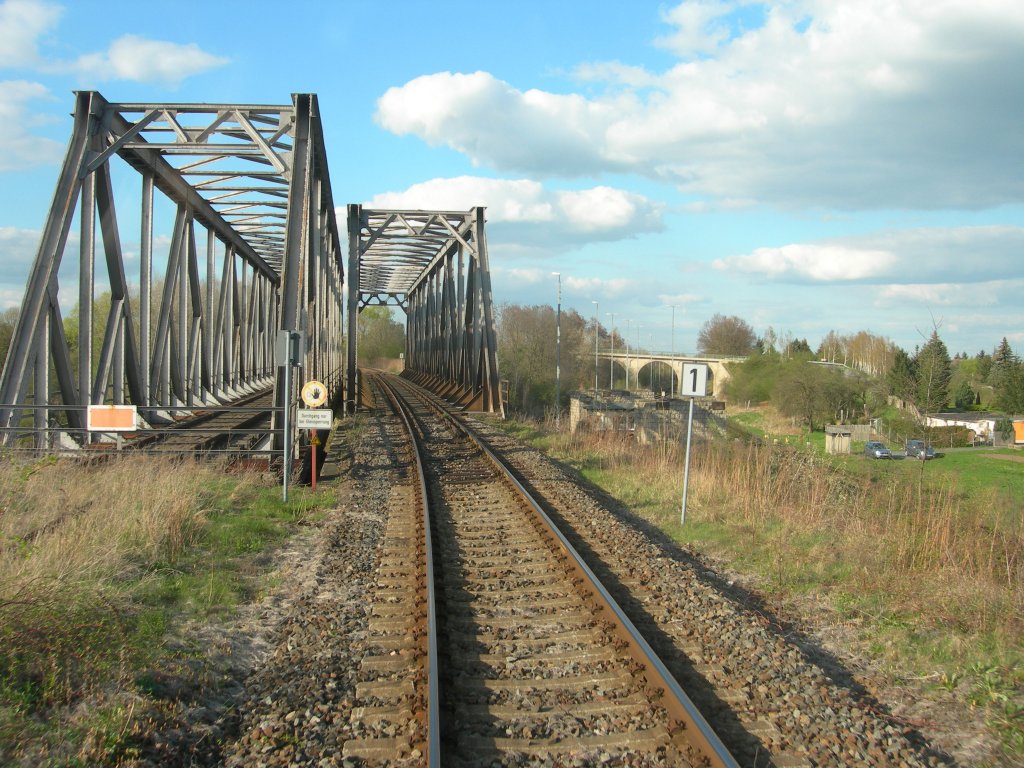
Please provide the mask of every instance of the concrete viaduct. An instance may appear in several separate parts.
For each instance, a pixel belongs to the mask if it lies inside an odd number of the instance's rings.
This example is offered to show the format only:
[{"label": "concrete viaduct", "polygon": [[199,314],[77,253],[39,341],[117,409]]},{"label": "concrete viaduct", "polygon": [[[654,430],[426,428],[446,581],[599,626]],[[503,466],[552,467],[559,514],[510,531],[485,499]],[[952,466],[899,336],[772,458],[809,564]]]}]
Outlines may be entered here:
[{"label": "concrete viaduct", "polygon": [[671,355],[665,354],[613,352],[606,351],[597,353],[597,360],[608,361],[626,371],[627,382],[636,382],[643,369],[656,363],[663,363],[671,369],[676,383],[673,389],[665,391],[678,391],[684,364],[698,363],[707,365],[709,369],[709,391],[713,393],[730,377],[727,366],[732,363],[742,362],[745,358],[741,357],[712,357],[685,355]]}]

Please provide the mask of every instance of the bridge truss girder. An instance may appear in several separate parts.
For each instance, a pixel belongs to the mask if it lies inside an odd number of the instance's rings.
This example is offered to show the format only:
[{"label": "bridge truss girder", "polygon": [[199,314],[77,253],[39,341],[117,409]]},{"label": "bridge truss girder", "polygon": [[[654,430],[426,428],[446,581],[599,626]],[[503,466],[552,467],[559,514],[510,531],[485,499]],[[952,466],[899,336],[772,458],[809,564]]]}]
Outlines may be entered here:
[{"label": "bridge truss girder", "polygon": [[463,211],[383,210],[350,205],[348,211],[349,237],[349,310],[348,391],[356,392],[358,313],[367,306],[396,305],[406,311],[406,373],[464,409],[505,415],[498,372],[496,331],[483,207]]},{"label": "bridge truss girder", "polygon": [[[84,416],[89,405],[132,403],[148,424],[205,405],[229,403],[240,396],[274,386],[276,404],[295,408],[295,393],[283,391],[284,374],[275,357],[275,342],[280,330],[303,330],[309,340],[301,363],[306,377],[318,377],[338,396],[343,388],[343,264],[316,95],[295,94],[291,105],[195,104],[116,104],[93,92],[78,92],[71,137],[0,381],[0,427],[8,444],[31,431],[38,449],[46,446],[50,424],[56,422],[81,445],[89,442]],[[130,235],[120,227],[111,166],[116,157],[138,173],[142,183],[133,207],[139,227]],[[76,350],[67,339],[58,295],[61,262],[77,259],[79,331]],[[169,244],[164,255],[155,246],[157,212],[169,213]],[[138,241],[138,283],[129,282],[125,244]],[[67,245],[75,219],[80,233],[78,250]],[[97,277],[97,244],[102,252],[106,286]],[[97,303],[97,289],[109,291],[109,307]],[[205,232],[205,260],[200,246]]]}]

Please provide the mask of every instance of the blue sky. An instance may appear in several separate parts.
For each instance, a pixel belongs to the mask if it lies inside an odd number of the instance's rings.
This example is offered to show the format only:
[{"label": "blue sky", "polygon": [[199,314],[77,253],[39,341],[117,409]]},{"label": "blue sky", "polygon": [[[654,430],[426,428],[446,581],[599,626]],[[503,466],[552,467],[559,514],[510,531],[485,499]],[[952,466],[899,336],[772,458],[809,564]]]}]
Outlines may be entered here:
[{"label": "blue sky", "polygon": [[514,2],[274,2],[222,0],[159,2],[0,0],[0,307],[19,304],[70,130],[74,90],[99,90],[109,101],[288,103],[293,92],[318,93],[336,203],[409,208],[486,208],[495,300],[526,304],[555,303],[554,271],[562,274],[563,304],[591,318],[597,300],[602,323],[646,347],[669,350],[674,306],[676,350],[694,350],[699,326],[716,313],[740,316],[758,331],[807,339],[814,348],[827,332],[881,334],[911,352],[936,327],[952,353],[990,351],[1004,337],[1024,353],[1024,4],[1016,0],[789,0],[777,3],[518,0]]}]

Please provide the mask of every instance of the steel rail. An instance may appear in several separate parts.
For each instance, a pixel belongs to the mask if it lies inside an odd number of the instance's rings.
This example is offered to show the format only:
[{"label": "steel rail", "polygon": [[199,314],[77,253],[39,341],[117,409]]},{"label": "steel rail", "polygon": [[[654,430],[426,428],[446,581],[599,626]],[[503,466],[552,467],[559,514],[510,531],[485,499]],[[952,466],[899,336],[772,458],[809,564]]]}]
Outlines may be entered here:
[{"label": "steel rail", "polygon": [[[201,407],[189,409],[193,412],[188,418],[161,428],[155,428],[129,443],[126,448],[142,452],[165,453],[200,453],[213,452],[218,444],[235,436],[271,434],[270,423],[261,428],[257,426],[260,422],[268,419],[275,409],[272,402],[273,392],[268,389],[245,396],[234,403],[232,407]],[[179,410],[174,408],[164,408],[168,411]],[[244,448],[235,452],[245,453]]]},{"label": "steel rail", "polygon": [[[618,636],[626,642],[632,656],[641,666],[649,683],[662,691],[661,703],[673,719],[683,727],[692,746],[704,753],[708,765],[725,768],[740,768],[738,763],[653,649],[556,524],[516,476],[515,472],[460,418],[451,411],[448,405],[432,394],[416,387],[417,396],[478,448],[504,479],[523,499],[546,531],[568,557],[573,568],[611,616]],[[405,385],[413,387],[412,383],[402,379]]]},{"label": "steel rail", "polygon": [[433,546],[431,534],[431,513],[426,479],[425,464],[422,442],[418,439],[412,422],[415,418],[410,407],[386,379],[379,374],[371,374],[370,378],[377,384],[389,399],[393,411],[400,419],[413,447],[413,456],[417,478],[417,491],[419,495],[423,523],[426,585],[428,690],[427,737],[427,755],[429,768],[441,768],[440,692],[434,572],[433,565]]}]

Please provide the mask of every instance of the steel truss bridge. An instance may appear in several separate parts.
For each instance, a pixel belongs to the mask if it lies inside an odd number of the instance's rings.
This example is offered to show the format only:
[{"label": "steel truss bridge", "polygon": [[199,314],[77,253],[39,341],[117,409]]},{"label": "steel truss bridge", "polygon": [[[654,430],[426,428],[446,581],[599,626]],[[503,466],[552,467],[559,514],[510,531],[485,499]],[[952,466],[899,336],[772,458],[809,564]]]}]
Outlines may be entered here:
[{"label": "steel truss bridge", "polygon": [[[347,233],[339,231],[317,96],[296,93],[287,105],[113,103],[91,90],[76,93],[73,129],[0,380],[0,437],[4,445],[41,451],[75,449],[113,442],[111,434],[89,430],[88,416],[99,406],[135,406],[135,435],[149,435],[200,413],[245,411],[261,394],[271,406],[272,422],[258,449],[274,454],[308,436],[293,428],[302,382],[315,379],[326,384],[331,408],[354,407],[359,389],[356,363],[359,311],[376,303],[398,306],[407,313],[406,370],[467,408],[503,414],[498,379],[494,314],[482,207],[465,212],[371,210],[348,205]],[[71,318],[61,308],[75,304]]]}]

